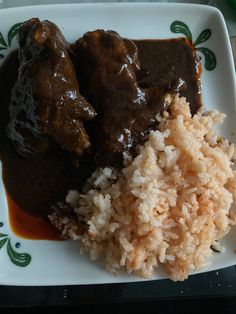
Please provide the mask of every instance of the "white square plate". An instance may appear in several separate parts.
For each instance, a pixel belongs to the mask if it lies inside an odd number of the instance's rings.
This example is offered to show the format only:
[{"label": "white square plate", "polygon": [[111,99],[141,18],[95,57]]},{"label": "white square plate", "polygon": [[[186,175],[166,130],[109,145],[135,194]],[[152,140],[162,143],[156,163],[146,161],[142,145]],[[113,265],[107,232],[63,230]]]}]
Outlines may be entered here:
[{"label": "white square plate", "polygon": [[[211,36],[205,36],[197,46],[210,49],[214,54],[209,56],[206,66],[210,71],[204,67],[205,57],[199,50],[203,62],[202,83],[202,97],[204,109],[216,109],[225,112],[228,116],[221,131],[223,135],[236,143],[236,139],[232,133],[235,129],[236,116],[235,111],[236,98],[234,66],[228,34],[222,14],[216,9],[208,6],[180,4],[132,3],[108,3],[104,4],[86,4],[35,6],[0,10],[0,31],[6,40],[6,44],[9,45],[8,40],[9,31],[13,25],[33,17],[50,20],[56,23],[62,31],[69,42],[73,42],[87,31],[99,28],[115,30],[124,37],[136,39],[151,38],[170,38],[184,35],[172,32],[170,26],[174,29],[173,22],[178,21],[185,23],[192,35],[194,43],[204,29],[211,29]],[[0,238],[0,246],[4,244],[0,250],[0,284],[19,285],[56,285],[114,283],[140,281],[141,279],[133,275],[121,274],[116,277],[106,272],[99,263],[92,263],[87,256],[81,256],[79,252],[78,243],[66,242],[25,240],[17,238],[9,227],[8,218],[8,208],[3,184],[0,178],[0,220],[3,224],[0,228],[0,232],[5,235]],[[227,251],[223,254],[214,254],[212,260],[212,266],[203,269],[204,272],[229,266],[235,264],[236,258],[234,251],[236,247],[236,228],[230,232],[223,242]],[[7,50],[0,51],[4,56],[18,45],[14,37]],[[11,253],[10,242],[16,253],[27,252],[27,255],[21,255],[14,258]],[[167,277],[160,269],[154,279],[161,279]],[[15,242],[20,242],[21,248],[15,248]],[[11,36],[14,36],[14,29],[11,29]],[[24,267],[16,266],[22,264]]]}]

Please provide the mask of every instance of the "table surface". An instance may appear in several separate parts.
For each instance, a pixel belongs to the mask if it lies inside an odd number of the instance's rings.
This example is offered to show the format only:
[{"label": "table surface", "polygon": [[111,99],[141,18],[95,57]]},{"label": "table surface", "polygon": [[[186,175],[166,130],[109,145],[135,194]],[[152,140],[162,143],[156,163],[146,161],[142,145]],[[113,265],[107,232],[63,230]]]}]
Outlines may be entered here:
[{"label": "table surface", "polygon": [[0,286],[0,307],[17,306],[43,306],[76,305],[86,303],[90,303],[99,304],[121,302],[154,301],[170,299],[199,298],[236,297],[236,266],[217,271],[190,276],[189,279],[183,282],[173,282],[169,280],[165,280],[124,284],[116,284],[69,286],[47,287],[18,287]]},{"label": "table surface", "polygon": [[[47,287],[18,287],[0,286],[0,307],[15,306],[57,305],[74,305],[80,303],[102,303],[135,301],[140,300],[145,301],[160,300],[172,298],[176,299],[185,298],[216,297],[223,297],[236,296],[236,265],[228,268],[217,271],[191,276],[185,282],[172,282],[168,280],[123,284],[83,286]],[[171,2],[202,3],[218,7],[224,14],[229,31],[230,36],[236,36],[236,11],[231,10],[227,4],[227,0],[203,1],[184,0],[180,1],[168,0],[170,1],[153,1],[156,2]],[[0,9],[9,7],[41,4],[64,3],[99,2],[116,2],[112,0],[106,1],[96,1],[79,0],[81,1],[59,0],[54,1],[46,0],[37,1],[31,0],[0,0]]]}]

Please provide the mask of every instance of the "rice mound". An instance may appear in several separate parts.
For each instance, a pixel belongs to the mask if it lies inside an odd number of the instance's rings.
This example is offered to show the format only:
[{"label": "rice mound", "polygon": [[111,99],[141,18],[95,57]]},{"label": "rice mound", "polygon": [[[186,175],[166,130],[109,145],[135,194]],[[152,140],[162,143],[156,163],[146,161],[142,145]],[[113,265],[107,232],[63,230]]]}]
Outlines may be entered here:
[{"label": "rice mound", "polygon": [[210,260],[212,253],[211,245],[227,234],[236,221],[235,214],[231,208],[232,204],[236,201],[236,172],[232,168],[235,157],[235,145],[219,137],[214,130],[215,125],[222,123],[225,115],[216,111],[203,113],[199,112],[192,117],[189,106],[185,99],[176,95],[172,99],[169,111],[164,113],[163,117],[156,117],[159,123],[156,131],[151,131],[147,142],[140,148],[139,155],[132,159],[129,155],[124,156],[124,168],[120,171],[109,167],[97,169],[87,183],[86,193],[81,194],[76,191],[69,191],[66,201],[76,214],[70,217],[56,209],[50,217],[52,223],[61,230],[63,236],[79,241],[81,250],[89,253],[92,260],[103,257],[108,270],[115,274],[121,269],[148,278],[152,276],[155,268],[162,264],[172,280],[183,280],[187,278],[189,273],[210,264]]}]

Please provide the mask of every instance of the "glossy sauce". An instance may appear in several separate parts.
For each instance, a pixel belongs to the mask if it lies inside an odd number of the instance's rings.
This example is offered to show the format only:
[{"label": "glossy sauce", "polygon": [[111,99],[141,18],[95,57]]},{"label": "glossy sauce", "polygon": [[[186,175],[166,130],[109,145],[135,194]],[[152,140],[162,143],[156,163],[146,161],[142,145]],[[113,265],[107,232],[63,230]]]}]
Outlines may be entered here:
[{"label": "glossy sauce", "polygon": [[87,132],[84,130],[83,122],[93,119],[96,115],[95,111],[80,93],[76,72],[68,51],[66,42],[61,32],[55,24],[49,21],[41,21],[37,18],[33,18],[24,23],[18,34],[19,50],[19,68],[17,81],[11,93],[11,100],[8,107],[10,115],[10,120],[7,127],[7,134],[18,153],[24,157],[33,158],[37,157],[41,154],[47,155],[48,151],[55,149],[55,144],[73,153],[79,157],[85,153],[90,148],[90,143]]},{"label": "glossy sauce", "polygon": [[181,38],[177,39],[157,40],[134,40],[139,52],[139,58],[144,69],[148,72],[148,76],[141,81],[140,84],[150,86],[150,85],[164,87],[170,82],[180,77],[187,85],[180,91],[180,95],[186,97],[190,104],[192,113],[195,113],[201,106],[201,89],[200,76],[202,71],[200,61],[192,45],[187,38]]},{"label": "glossy sauce", "polygon": [[72,180],[68,167],[71,169],[71,162],[69,167],[69,162],[56,150],[44,159],[26,159],[17,154],[6,134],[5,129],[9,120],[9,116],[8,107],[10,98],[11,90],[17,78],[18,62],[17,51],[13,51],[6,59],[0,69],[0,152],[2,164],[2,172],[3,180],[7,193],[7,197],[9,212],[9,219],[11,227],[15,234],[25,238],[54,240],[59,239],[59,232],[45,218],[49,212],[51,203],[50,198],[54,198],[54,201],[65,198],[67,188],[69,188],[68,177]]},{"label": "glossy sauce", "polygon": [[7,193],[7,199],[9,211],[9,219],[11,227],[13,231],[17,236],[28,239],[55,240],[62,240],[57,229],[53,226],[50,222],[43,218],[30,215],[18,205],[14,201]]},{"label": "glossy sauce", "polygon": [[[58,232],[51,226],[46,217],[50,212],[52,204],[60,200],[64,200],[68,189],[78,186],[93,170],[93,162],[86,156],[82,162],[83,166],[79,169],[73,166],[71,158],[66,152],[55,146],[53,150],[49,151],[46,157],[41,157],[30,159],[26,159],[18,155],[9,140],[6,136],[5,129],[9,121],[8,107],[12,88],[16,82],[18,66],[17,52],[13,52],[5,61],[0,70],[0,152],[3,170],[3,180],[8,196],[8,203],[10,223],[13,230],[16,234],[22,237],[34,239],[48,239],[59,240]],[[156,85],[167,84],[169,79],[175,77],[181,77],[187,83],[187,89],[180,91],[182,95],[187,97],[187,100],[191,102],[192,112],[196,112],[201,105],[199,75],[200,77],[200,67],[197,67],[197,59],[193,49],[190,44],[182,39],[176,39],[174,40],[140,40],[135,42],[138,47],[141,66],[148,72],[148,78],[141,80],[139,84],[148,85]]]},{"label": "glossy sauce", "polygon": [[138,49],[132,40],[122,38],[119,34],[113,31],[96,30],[94,31],[85,33],[75,44],[71,45],[71,49],[77,68],[77,74],[84,86],[84,91],[89,101],[96,111],[97,115],[90,123],[89,133],[94,153],[97,166],[118,165],[122,165],[123,153],[137,154],[136,145],[143,143],[147,138],[149,131],[156,127],[156,115],[161,114],[167,105],[165,99],[167,93],[177,93],[178,89],[179,76],[170,78],[169,84],[163,88],[148,85],[144,89],[139,85],[140,79],[145,74],[142,69],[138,55]]}]

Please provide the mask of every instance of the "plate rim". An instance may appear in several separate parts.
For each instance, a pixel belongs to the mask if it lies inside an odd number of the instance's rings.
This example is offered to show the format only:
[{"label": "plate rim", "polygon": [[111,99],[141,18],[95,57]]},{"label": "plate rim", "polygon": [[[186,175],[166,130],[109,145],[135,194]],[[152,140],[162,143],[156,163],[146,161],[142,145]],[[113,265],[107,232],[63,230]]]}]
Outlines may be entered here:
[{"label": "plate rim", "polygon": [[[8,8],[0,9],[0,15],[5,13],[11,14],[11,12],[18,13],[23,12],[26,14],[31,10],[40,10],[40,14],[44,14],[43,10],[56,8],[60,10],[76,8],[77,9],[80,7],[99,7],[106,6],[130,8],[137,7],[164,7],[168,8],[172,7],[176,7],[193,10],[195,8],[199,8],[210,13],[214,13],[220,20],[223,32],[226,38],[226,47],[229,54],[229,58],[228,59],[230,63],[231,75],[234,81],[234,97],[236,100],[236,80],[235,75],[232,75],[234,68],[233,56],[231,47],[230,42],[229,36],[226,25],[223,15],[219,9],[210,6],[199,4],[170,3],[139,2],[132,3],[128,2],[115,2],[117,3],[109,2],[104,2],[94,3],[78,3],[62,4],[34,5]],[[163,280],[155,278],[147,280],[147,279],[138,278],[133,275],[136,278],[132,280],[132,279],[116,282],[105,282],[107,281],[96,283],[86,283],[86,285],[97,284],[113,284],[126,283],[159,280]],[[5,280],[2,278],[0,278],[0,285],[25,286],[35,286],[35,284],[29,284],[29,282],[24,283],[24,281],[20,284],[11,280]],[[71,285],[84,285],[85,283],[68,283],[63,284],[60,282],[56,283],[56,281],[51,284],[37,284],[37,286],[52,286]],[[194,272],[191,276],[199,273],[203,273],[208,272],[203,269],[199,272]],[[24,241],[39,241],[37,240],[33,240],[21,238]],[[229,267],[227,265],[221,268]],[[54,241],[48,241],[51,242],[56,242]]]}]

